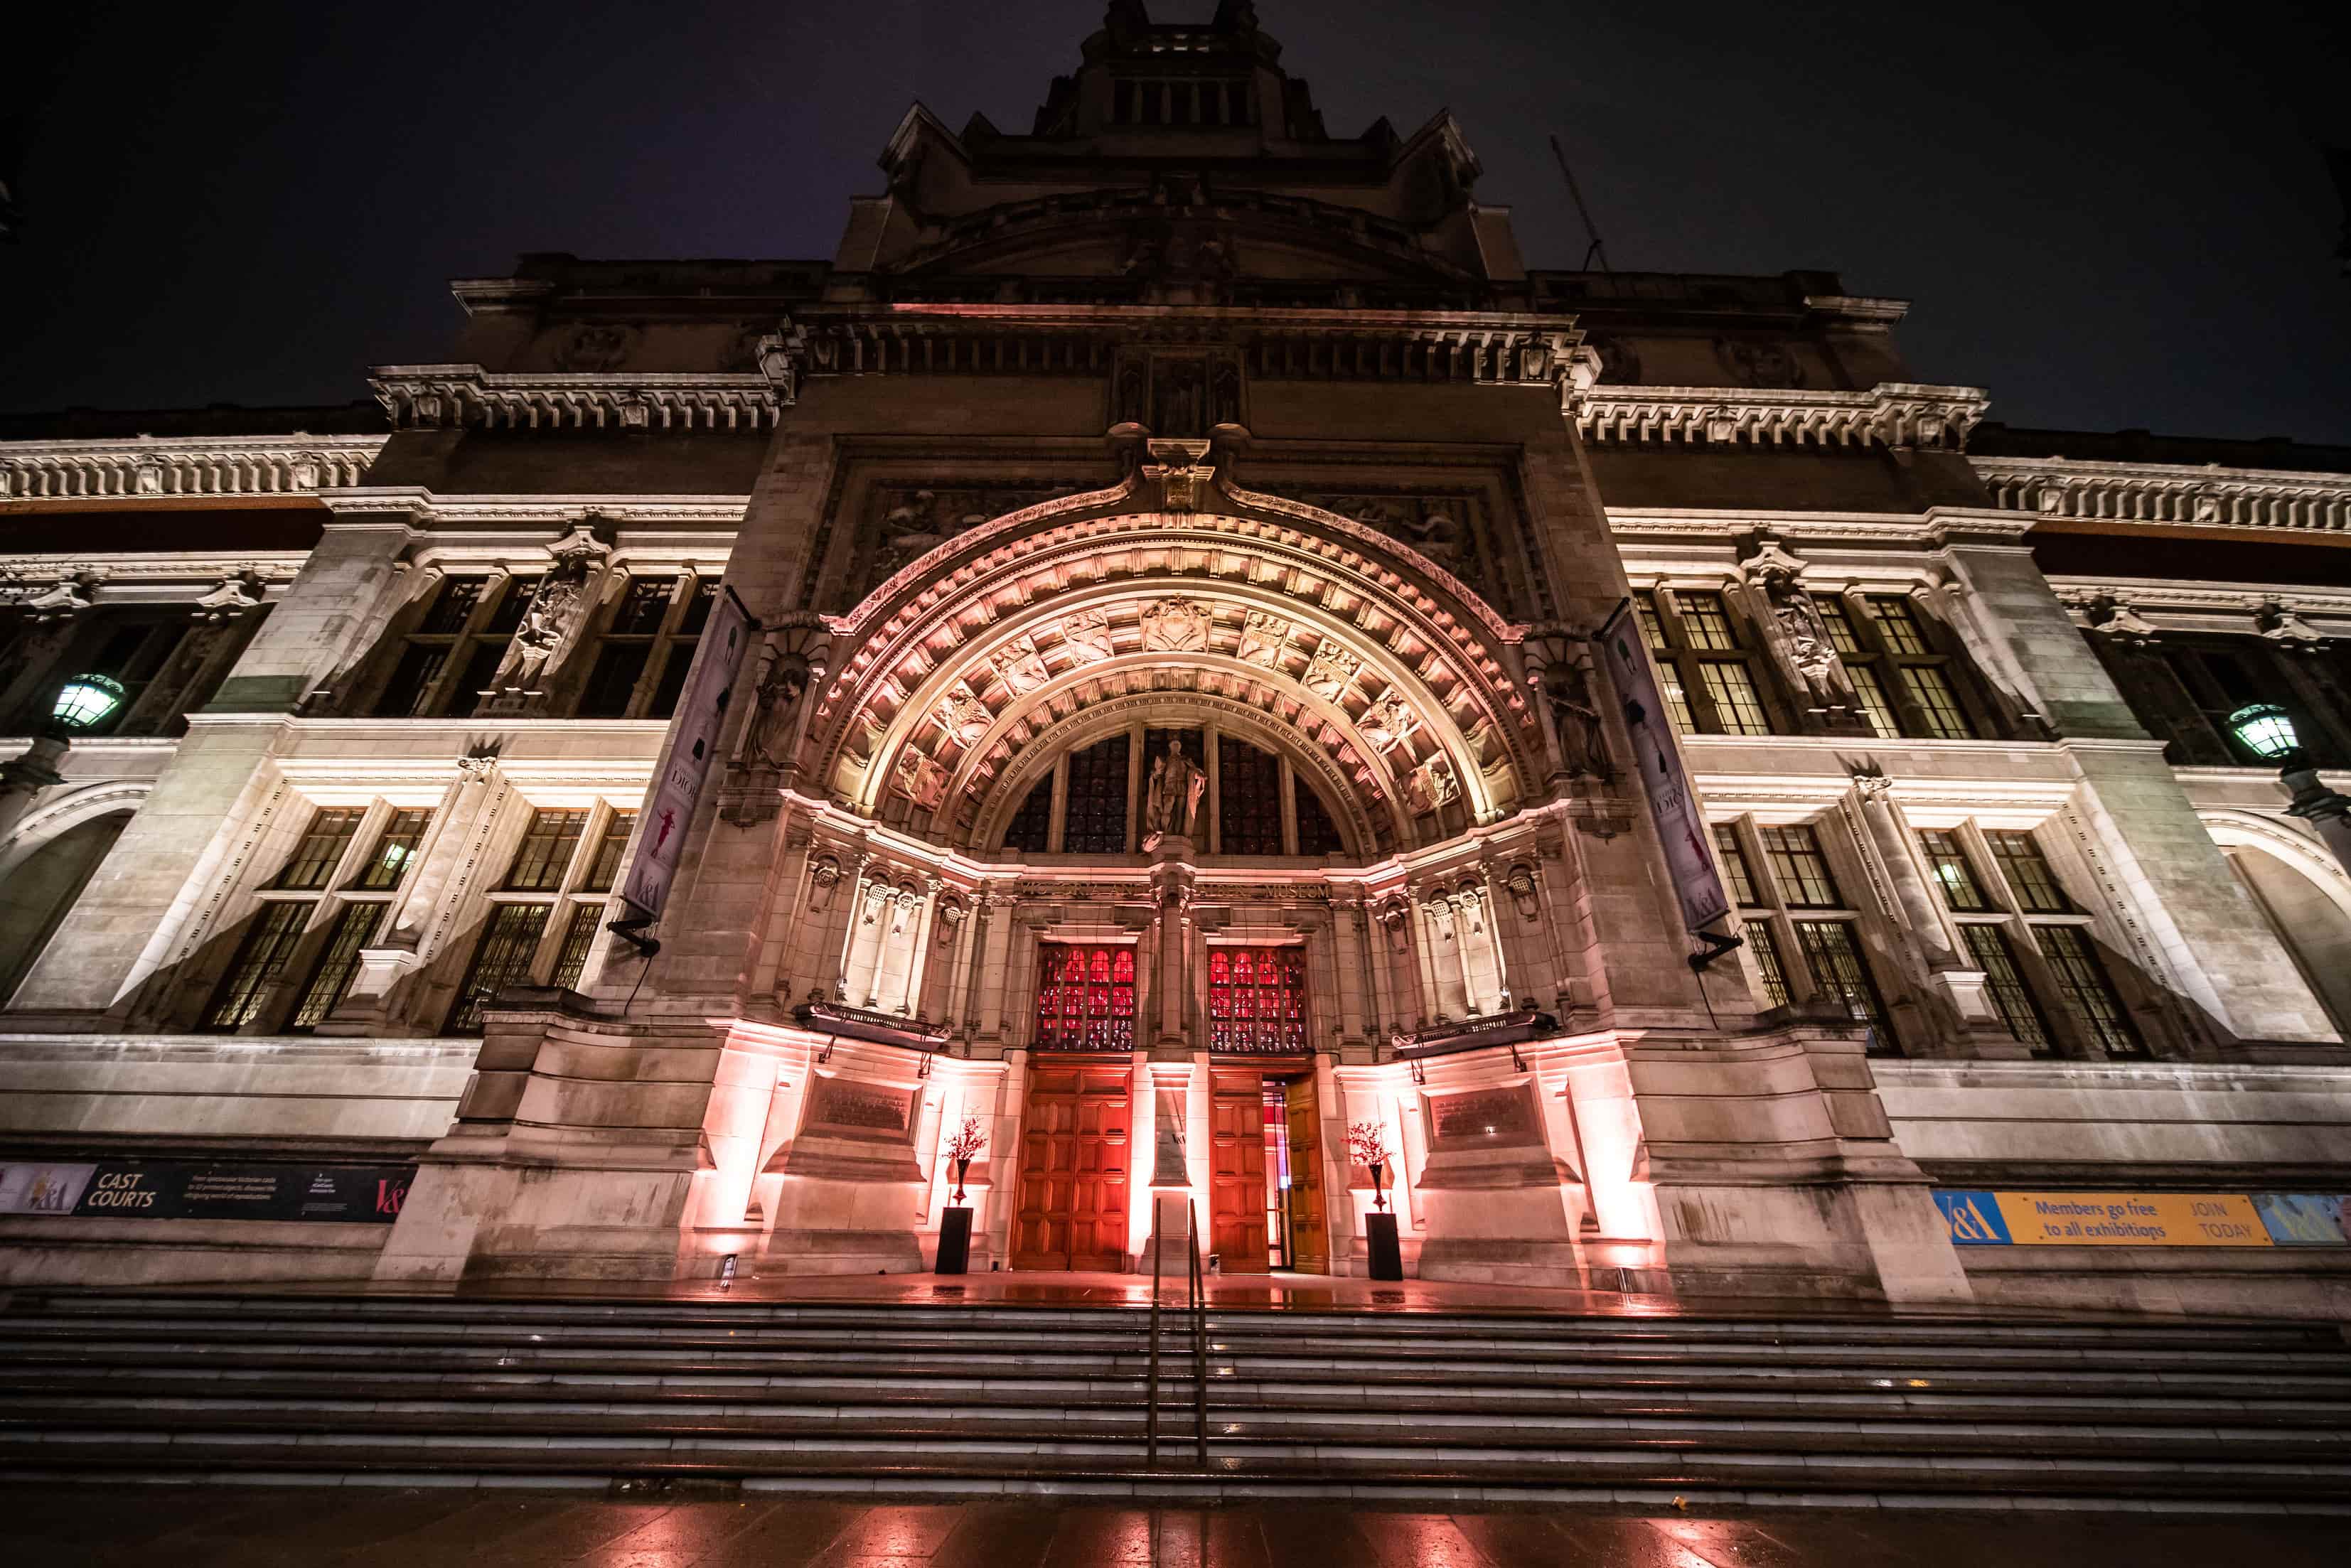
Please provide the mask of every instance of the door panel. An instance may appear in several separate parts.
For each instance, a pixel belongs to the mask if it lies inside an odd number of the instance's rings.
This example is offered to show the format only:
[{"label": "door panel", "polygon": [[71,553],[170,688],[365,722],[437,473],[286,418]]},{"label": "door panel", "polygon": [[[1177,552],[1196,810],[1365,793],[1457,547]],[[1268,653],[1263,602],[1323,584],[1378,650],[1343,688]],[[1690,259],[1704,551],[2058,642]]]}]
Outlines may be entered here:
[{"label": "door panel", "polygon": [[1265,1115],[1262,1075],[1250,1071],[1211,1073],[1212,1170],[1210,1249],[1219,1254],[1226,1272],[1264,1272],[1269,1267],[1265,1211]]},{"label": "door panel", "polygon": [[1285,1085],[1291,1186],[1288,1197],[1292,1268],[1299,1272],[1329,1273],[1329,1243],[1322,1184],[1322,1132],[1314,1078],[1310,1074]]},{"label": "door panel", "polygon": [[1015,1226],[1012,1265],[1015,1269],[1116,1270],[1124,1267],[1127,1238],[1128,1071],[1123,1068],[1038,1068],[1030,1077],[1024,1115],[1020,1194]]}]

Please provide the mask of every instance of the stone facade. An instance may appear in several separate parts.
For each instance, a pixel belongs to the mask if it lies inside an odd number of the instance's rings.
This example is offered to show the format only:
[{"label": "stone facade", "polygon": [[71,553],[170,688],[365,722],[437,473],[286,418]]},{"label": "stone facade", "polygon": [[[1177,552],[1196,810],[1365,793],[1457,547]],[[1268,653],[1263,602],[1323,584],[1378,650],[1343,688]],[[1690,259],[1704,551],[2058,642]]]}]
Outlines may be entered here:
[{"label": "stone facade", "polygon": [[[2258,465],[2058,456],[2051,435],[1984,425],[1985,392],[1917,381],[1894,343],[1900,302],[1845,296],[1834,279],[1556,273],[1526,268],[1457,122],[1334,139],[1244,4],[1178,28],[1119,5],[1022,136],[908,112],[830,263],[524,261],[515,277],[458,283],[468,322],[449,363],[379,369],[377,429],[312,436],[289,414],[186,434],[18,426],[0,446],[1,723],[19,735],[0,821],[10,992],[0,1023],[0,1154],[11,1160],[413,1161],[418,1173],[392,1225],[0,1215],[9,1279],[660,1280],[925,1268],[959,1179],[947,1143],[973,1129],[974,1267],[1143,1269],[1191,1208],[1222,1267],[1364,1272],[1375,1184],[1350,1134],[1375,1136],[1408,1270],[1426,1278],[1722,1294],[2339,1312],[2348,1273],[2332,1254],[1956,1249],[1931,1187],[2341,1192],[2351,1173],[2351,880],[2213,721],[2251,684],[2290,703],[2327,765],[2351,762],[2350,596],[2335,588],[2351,463],[2299,448]],[[88,670],[134,687],[114,727],[37,753],[32,737],[60,680]],[[1612,622],[1646,653],[1679,740],[1615,688],[1594,641]],[[1642,783],[1662,753],[1691,780],[1711,842],[1672,843]],[[1725,956],[1686,928],[1690,857],[1726,884]],[[676,867],[657,909],[631,901],[651,863]]]}]

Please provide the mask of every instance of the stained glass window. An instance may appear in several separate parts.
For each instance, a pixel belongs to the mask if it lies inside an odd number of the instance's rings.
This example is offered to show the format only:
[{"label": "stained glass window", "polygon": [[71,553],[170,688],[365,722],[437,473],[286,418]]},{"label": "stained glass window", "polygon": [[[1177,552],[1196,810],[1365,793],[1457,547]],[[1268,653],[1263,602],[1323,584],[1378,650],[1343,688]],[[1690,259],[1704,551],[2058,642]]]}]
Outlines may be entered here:
[{"label": "stained glass window", "polygon": [[1091,946],[1047,944],[1041,949],[1036,1036],[1040,1049],[1125,1051],[1134,1049],[1135,991],[1134,948],[1130,946]]},{"label": "stained glass window", "polygon": [[1068,794],[1062,845],[1066,852],[1115,854],[1126,852],[1129,776],[1129,737],[1121,733],[1070,756],[1068,766]]},{"label": "stained glass window", "polygon": [[1234,1052],[1301,1052],[1306,1050],[1303,950],[1294,946],[1269,947],[1213,947],[1207,959],[1212,1051]]},{"label": "stained glass window", "polygon": [[1283,852],[1282,813],[1280,794],[1280,761],[1272,755],[1227,735],[1218,739],[1220,841],[1222,852],[1229,854],[1277,855]]}]

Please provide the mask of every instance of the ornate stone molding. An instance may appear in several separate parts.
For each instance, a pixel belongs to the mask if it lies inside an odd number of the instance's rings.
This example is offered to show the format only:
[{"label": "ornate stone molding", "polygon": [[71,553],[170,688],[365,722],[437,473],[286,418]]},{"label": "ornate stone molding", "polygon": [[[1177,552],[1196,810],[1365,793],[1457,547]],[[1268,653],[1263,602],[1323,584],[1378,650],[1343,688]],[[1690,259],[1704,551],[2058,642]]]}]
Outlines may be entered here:
[{"label": "ornate stone molding", "polygon": [[1527,1005],[1510,1011],[1398,1033],[1392,1037],[1392,1049],[1396,1057],[1417,1058],[1517,1043],[1559,1033],[1557,1018]]},{"label": "ornate stone molding", "polygon": [[1914,383],[1882,383],[1867,392],[1811,392],[1802,390],[1595,386],[1572,399],[1572,413],[1580,434],[1588,441],[1786,447],[1857,448],[1872,445],[1960,451],[1990,404],[1982,389]]},{"label": "ornate stone molding", "polygon": [[242,437],[161,437],[0,443],[0,500],[83,499],[163,499],[202,496],[298,496],[357,486],[386,439],[384,435],[315,435],[298,434]]},{"label": "ornate stone molding", "polygon": [[765,373],[513,373],[487,371],[478,365],[379,366],[369,383],[396,429],[470,427],[518,430],[753,430],[772,427],[789,401],[783,386]]},{"label": "ornate stone molding", "polygon": [[2086,461],[2062,458],[1991,456],[1972,459],[1975,469],[2001,507],[2052,517],[2332,534],[2351,533],[2351,475]]}]

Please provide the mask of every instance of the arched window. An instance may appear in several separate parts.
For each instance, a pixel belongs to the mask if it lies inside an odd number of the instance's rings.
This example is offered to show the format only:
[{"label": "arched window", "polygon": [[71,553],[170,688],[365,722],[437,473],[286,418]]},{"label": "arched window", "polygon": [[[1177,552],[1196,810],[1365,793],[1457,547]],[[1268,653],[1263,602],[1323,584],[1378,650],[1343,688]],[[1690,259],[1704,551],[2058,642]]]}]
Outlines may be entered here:
[{"label": "arched window", "polygon": [[1295,777],[1293,782],[1298,843],[1297,852],[1303,855],[1320,856],[1344,852],[1344,843],[1320,797],[1302,777]]},{"label": "arched window", "polygon": [[1049,851],[1054,778],[1050,773],[1032,788],[1005,834],[1003,844],[1007,850],[1040,853]]},{"label": "arched window", "polygon": [[1036,1021],[1036,1043],[1040,1049],[1123,1051],[1133,1049],[1135,1006],[1134,947],[1128,946],[1091,946],[1048,944],[1042,946]]},{"label": "arched window", "polygon": [[1323,795],[1290,758],[1209,724],[1201,727],[1136,726],[1061,757],[1030,785],[995,843],[1006,851],[1033,854],[1133,854],[1138,851],[1144,803],[1152,768],[1172,743],[1206,771],[1208,783],[1191,830],[1196,849],[1212,856],[1322,856],[1346,853],[1349,847]]},{"label": "arched window", "polygon": [[1069,759],[1069,784],[1062,852],[1075,853],[1122,853],[1127,852],[1128,800],[1130,791],[1129,736],[1118,734],[1074,754]]},{"label": "arched window", "polygon": [[1299,947],[1217,946],[1209,952],[1208,973],[1212,1051],[1290,1053],[1306,1051],[1303,950]]},{"label": "arched window", "polygon": [[1221,852],[1229,854],[1279,855],[1284,852],[1284,835],[1280,786],[1281,770],[1279,759],[1271,754],[1230,737],[1220,737],[1217,753],[1220,768],[1218,822]]}]

